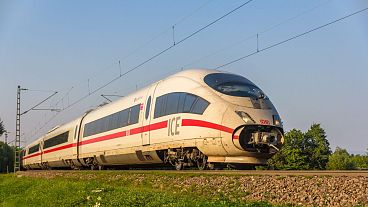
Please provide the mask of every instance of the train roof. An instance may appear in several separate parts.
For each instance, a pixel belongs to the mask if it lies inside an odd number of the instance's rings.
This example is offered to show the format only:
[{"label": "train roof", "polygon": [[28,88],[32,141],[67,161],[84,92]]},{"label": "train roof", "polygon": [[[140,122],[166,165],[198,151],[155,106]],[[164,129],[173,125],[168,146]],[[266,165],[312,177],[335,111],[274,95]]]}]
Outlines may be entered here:
[{"label": "train roof", "polygon": [[207,74],[216,73],[228,73],[226,72],[217,70],[209,69],[189,69],[187,70],[181,71],[172,75],[166,77],[160,80],[150,84],[138,90],[128,94],[127,95],[112,102],[98,107],[94,109],[87,111],[91,114],[99,113],[98,111],[105,108],[109,108],[115,106],[113,105],[118,105],[122,102],[128,98],[133,97],[138,93],[139,93],[146,90],[152,86],[153,85],[165,80],[177,77],[183,77],[194,80],[195,81],[204,84],[204,80],[203,79]]},{"label": "train roof", "polygon": [[203,78],[207,75],[213,73],[228,73],[228,72],[216,70],[210,69],[189,69],[187,70],[181,71],[172,75],[166,78],[177,77],[185,77],[196,80],[196,81],[203,82]]}]

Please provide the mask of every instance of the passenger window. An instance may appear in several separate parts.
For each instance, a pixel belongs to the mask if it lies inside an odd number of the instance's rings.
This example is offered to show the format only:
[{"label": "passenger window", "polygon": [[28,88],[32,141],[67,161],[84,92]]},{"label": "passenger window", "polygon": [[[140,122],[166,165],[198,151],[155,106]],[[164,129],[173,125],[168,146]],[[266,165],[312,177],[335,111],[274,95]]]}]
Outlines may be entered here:
[{"label": "passenger window", "polygon": [[160,116],[165,116],[166,114],[167,101],[168,95],[164,95],[162,100],[161,111],[160,112]]},{"label": "passenger window", "polygon": [[60,144],[65,143],[68,141],[69,134],[69,130],[68,132],[66,132],[57,136],[56,136],[44,141],[44,146],[43,144],[44,148],[43,146],[44,149],[52,147]]},{"label": "passenger window", "polygon": [[101,119],[101,129],[100,133],[106,131],[107,131],[108,121],[106,118],[107,117]]},{"label": "passenger window", "polygon": [[76,125],[74,135],[74,139],[78,138],[77,137],[78,131],[78,125]]},{"label": "passenger window", "polygon": [[101,132],[102,130],[103,125],[102,124],[102,119],[98,119],[96,122],[96,126],[95,130],[94,130],[96,134]]},{"label": "passenger window", "polygon": [[199,114],[203,114],[207,107],[208,107],[209,104],[210,103],[205,100],[199,97],[198,98],[196,102],[192,108],[191,113]]},{"label": "passenger window", "polygon": [[156,98],[155,108],[154,113],[154,118],[160,117],[161,116],[161,112],[162,104],[163,96]]},{"label": "passenger window", "polygon": [[170,93],[172,94],[168,94],[166,107],[165,115],[174,114],[178,112],[178,105],[179,101],[180,93]]},{"label": "passenger window", "polygon": [[93,133],[92,130],[92,123],[89,123],[85,125],[84,128],[84,137],[87,136],[91,135]]},{"label": "passenger window", "polygon": [[109,116],[105,117],[103,119],[103,131],[101,132],[104,132],[109,130]]},{"label": "passenger window", "polygon": [[84,137],[93,135],[101,133],[115,129],[127,126],[131,124],[135,124],[139,122],[140,108],[140,104],[134,106],[116,113],[107,116],[91,122],[84,125],[84,130],[83,135]]},{"label": "passenger window", "polygon": [[139,119],[140,105],[139,103],[138,105],[136,105],[132,107],[131,106],[130,117],[129,124],[134,124],[138,123]]},{"label": "passenger window", "polygon": [[176,92],[174,93],[166,94],[159,97],[156,100],[155,108],[154,113],[154,118],[156,118],[171,114],[182,113],[186,113],[203,114],[209,104],[209,102],[202,98],[192,94],[181,92]]},{"label": "passenger window", "polygon": [[191,108],[193,104],[196,99],[196,96],[195,96],[191,94],[187,94],[185,98],[184,105],[183,113],[184,112],[190,112],[191,110]]},{"label": "passenger window", "polygon": [[97,133],[97,122],[92,122],[90,125],[89,129],[90,131],[89,135],[92,135]]},{"label": "passenger window", "polygon": [[34,146],[29,148],[29,154],[32,154],[39,151],[39,149],[40,145],[38,144]]},{"label": "passenger window", "polygon": [[109,130],[112,130],[118,128],[118,123],[119,113],[115,113],[109,116]]},{"label": "passenger window", "polygon": [[87,123],[89,124],[84,125],[84,130],[83,135],[84,137],[89,136],[90,130],[89,130],[91,123]]},{"label": "passenger window", "polygon": [[128,125],[129,113],[129,109],[126,109],[122,111],[119,114],[119,119],[118,117],[119,124],[119,128],[122,127],[126,126]]},{"label": "passenger window", "polygon": [[147,101],[145,115],[145,119],[148,119],[150,111],[151,100],[151,96],[150,95]]}]

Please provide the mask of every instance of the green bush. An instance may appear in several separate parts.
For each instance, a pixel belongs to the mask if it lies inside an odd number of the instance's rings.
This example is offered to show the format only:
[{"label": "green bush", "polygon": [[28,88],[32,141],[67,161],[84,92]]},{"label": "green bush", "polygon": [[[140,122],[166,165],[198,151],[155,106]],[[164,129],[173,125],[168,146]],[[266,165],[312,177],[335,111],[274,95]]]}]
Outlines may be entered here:
[{"label": "green bush", "polygon": [[281,150],[268,162],[270,169],[298,170],[308,170],[315,169],[322,170],[326,169],[326,167],[331,151],[327,137],[325,132],[323,128],[321,128],[320,124],[313,124],[308,131],[304,133],[300,130],[294,129],[285,134],[285,143]]},{"label": "green bush", "polygon": [[347,151],[347,150],[337,147],[334,153],[330,156],[329,161],[327,165],[327,169],[334,170],[351,170],[356,168],[356,164],[350,155]]},{"label": "green bush", "polygon": [[0,173],[3,173],[8,171],[11,172],[13,171],[14,159],[14,152],[13,148],[3,142],[0,141]]},{"label": "green bush", "polygon": [[0,118],[0,136],[1,136],[5,133],[5,129],[2,121],[1,120]]},{"label": "green bush", "polygon": [[351,160],[355,163],[356,167],[356,168],[361,169],[368,169],[368,154],[366,155],[353,155],[351,156]]}]

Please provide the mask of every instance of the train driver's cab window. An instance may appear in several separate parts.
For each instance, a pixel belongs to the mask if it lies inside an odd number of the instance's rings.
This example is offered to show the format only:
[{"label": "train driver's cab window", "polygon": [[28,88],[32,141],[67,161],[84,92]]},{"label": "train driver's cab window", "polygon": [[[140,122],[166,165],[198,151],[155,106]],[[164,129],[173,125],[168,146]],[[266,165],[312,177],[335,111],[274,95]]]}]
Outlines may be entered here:
[{"label": "train driver's cab window", "polygon": [[184,113],[203,114],[209,104],[209,102],[202,98],[198,96],[189,93],[179,92],[176,92],[167,94],[161,96],[156,99],[154,114],[154,118],[156,118],[172,114],[180,113]]},{"label": "train driver's cab window", "polygon": [[204,82],[208,85],[213,89],[219,92],[230,96],[247,97],[258,99],[260,98],[264,99],[267,98],[261,89],[260,89],[253,83],[247,79],[241,76],[232,74],[224,73],[211,73],[213,74],[209,74],[204,77]]}]

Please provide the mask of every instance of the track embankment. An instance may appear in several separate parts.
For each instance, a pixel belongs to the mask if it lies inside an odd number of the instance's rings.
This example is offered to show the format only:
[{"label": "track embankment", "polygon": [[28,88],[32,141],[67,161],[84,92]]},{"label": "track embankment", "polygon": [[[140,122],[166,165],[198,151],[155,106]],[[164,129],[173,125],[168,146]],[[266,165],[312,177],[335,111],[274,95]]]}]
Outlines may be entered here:
[{"label": "track embankment", "polygon": [[368,205],[368,172],[364,171],[179,171],[154,171],[135,170],[131,171],[33,171],[19,172],[17,176],[47,179],[51,180],[60,178],[74,180],[99,180],[116,184],[120,183],[123,185],[127,184],[135,186],[147,187],[164,192],[173,192],[178,196],[190,193],[209,199],[220,197],[233,202],[240,204],[245,201],[264,201],[278,205],[290,204],[308,206],[355,206],[359,205],[363,206]]}]

